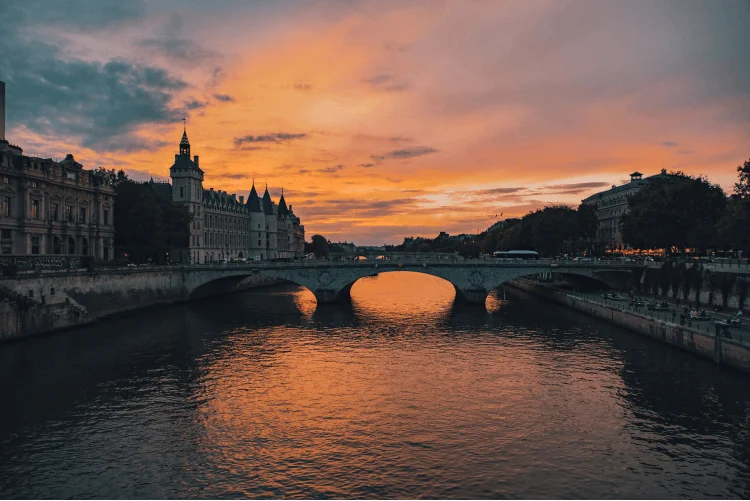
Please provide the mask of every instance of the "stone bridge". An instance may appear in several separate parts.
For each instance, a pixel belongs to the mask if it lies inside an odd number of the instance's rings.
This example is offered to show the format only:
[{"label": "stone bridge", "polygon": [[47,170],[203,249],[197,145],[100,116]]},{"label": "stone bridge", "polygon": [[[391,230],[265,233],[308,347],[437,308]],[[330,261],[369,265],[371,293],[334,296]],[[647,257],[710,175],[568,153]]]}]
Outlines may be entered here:
[{"label": "stone bridge", "polygon": [[0,277],[0,340],[89,323],[101,318],[142,308],[183,302],[204,297],[287,281],[300,285],[312,291],[320,304],[348,299],[351,286],[360,278],[386,272],[408,271],[429,274],[446,280],[456,288],[457,298],[472,303],[483,304],[488,294],[502,283],[518,277],[556,272],[586,276],[606,283],[616,281],[617,275],[644,268],[641,263],[616,263],[560,261],[462,260],[453,256],[447,258],[424,256],[413,257],[404,255],[398,258],[357,261],[309,261],[290,263],[271,262],[182,266],[149,266],[102,268],[66,268],[54,263],[52,269],[43,269],[51,263],[36,262],[17,271],[14,276]]},{"label": "stone bridge", "polygon": [[351,261],[308,261],[296,263],[278,263],[270,262],[242,264],[208,265],[198,265],[187,268],[185,291],[188,297],[194,297],[201,289],[218,281],[224,282],[229,287],[253,276],[265,279],[280,279],[295,283],[308,289],[314,294],[319,303],[329,303],[348,298],[352,285],[360,278],[387,272],[407,271],[428,274],[444,279],[453,285],[459,298],[469,303],[484,304],[489,293],[503,283],[518,277],[542,274],[551,272],[580,275],[606,282],[602,274],[614,272],[629,273],[633,269],[643,269],[642,263],[615,263],[559,261],[471,260],[423,259],[414,259]]}]

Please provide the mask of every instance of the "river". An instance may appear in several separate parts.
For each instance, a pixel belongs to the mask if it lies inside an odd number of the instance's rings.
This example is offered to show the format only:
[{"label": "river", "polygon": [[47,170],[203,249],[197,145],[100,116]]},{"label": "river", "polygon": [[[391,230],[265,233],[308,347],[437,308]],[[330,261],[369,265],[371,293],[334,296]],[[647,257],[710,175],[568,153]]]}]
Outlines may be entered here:
[{"label": "river", "polygon": [[317,305],[311,292],[291,285],[255,290],[107,320],[88,327],[0,345],[0,498],[172,498],[176,497],[391,498],[548,498],[665,498],[750,497],[750,378],[645,338],[510,289],[493,293],[484,308],[455,305],[453,287],[435,277],[398,271],[360,280],[353,286],[351,305]]}]

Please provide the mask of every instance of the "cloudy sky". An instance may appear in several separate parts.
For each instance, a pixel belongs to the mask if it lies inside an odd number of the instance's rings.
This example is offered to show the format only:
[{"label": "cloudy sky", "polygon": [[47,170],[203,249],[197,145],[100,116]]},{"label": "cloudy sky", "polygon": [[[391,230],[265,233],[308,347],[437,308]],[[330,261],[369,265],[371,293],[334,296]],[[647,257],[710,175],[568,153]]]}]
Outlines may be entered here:
[{"label": "cloudy sky", "polygon": [[136,179],[166,178],[187,117],[189,138],[206,174],[204,186],[247,196],[251,183],[268,184],[276,200],[283,185],[287,200],[305,223],[307,232],[364,243],[400,242],[404,236],[470,232],[486,228],[498,218],[519,215],[549,203],[578,204],[582,198],[626,179],[634,169],[650,175],[664,168],[706,175],[729,190],[737,168],[750,154],[750,0],[459,0],[223,1],[3,0],[0,4],[0,79],[7,83],[8,139],[29,153],[60,158],[70,151],[87,167],[121,167]]}]

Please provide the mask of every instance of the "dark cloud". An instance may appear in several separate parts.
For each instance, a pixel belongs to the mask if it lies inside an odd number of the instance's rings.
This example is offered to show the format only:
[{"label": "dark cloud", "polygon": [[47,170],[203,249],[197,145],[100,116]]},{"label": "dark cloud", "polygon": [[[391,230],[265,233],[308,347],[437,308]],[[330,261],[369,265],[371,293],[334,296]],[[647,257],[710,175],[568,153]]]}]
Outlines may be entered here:
[{"label": "dark cloud", "polygon": [[555,185],[550,185],[545,187],[554,190],[569,190],[582,189],[584,190],[589,189],[609,187],[611,185],[606,182],[584,182],[582,183],[565,184]]},{"label": "dark cloud", "polygon": [[226,94],[214,94],[213,97],[218,100],[224,102],[234,102],[235,100],[233,97]]},{"label": "dark cloud", "polygon": [[234,138],[234,144],[238,147],[246,143],[267,142],[279,142],[303,138],[307,137],[308,133],[273,133],[271,134],[260,135],[256,136],[250,135]]},{"label": "dark cloud", "polygon": [[0,2],[0,30],[2,34],[3,56],[0,60],[0,74],[6,82],[8,124],[10,129],[22,125],[37,133],[65,138],[70,142],[78,142],[88,148],[127,152],[157,148],[159,142],[145,141],[134,132],[141,124],[160,124],[179,121],[187,109],[173,106],[173,95],[188,85],[161,67],[140,65],[118,58],[107,62],[85,61],[62,53],[61,44],[34,38],[37,29],[46,23],[89,30],[98,30],[138,19],[143,13],[141,7],[104,0],[100,2]]},{"label": "dark cloud", "polygon": [[300,91],[309,91],[312,89],[312,85],[308,83],[298,83],[294,85],[294,89]]},{"label": "dark cloud", "polygon": [[365,78],[361,81],[376,89],[389,92],[396,92],[408,89],[409,88],[409,84],[403,81],[396,80],[392,75],[386,74],[378,74],[371,77]]},{"label": "dark cloud", "polygon": [[369,168],[373,167],[376,165],[372,163],[367,163],[365,164],[359,164],[360,167]]},{"label": "dark cloud", "polygon": [[181,16],[176,13],[172,13],[169,21],[165,27],[159,30],[159,34],[157,37],[144,39],[138,42],[139,46],[165,57],[171,60],[189,62],[194,64],[210,60],[215,60],[221,57],[218,53],[204,49],[190,39],[181,37],[181,33],[184,23]]},{"label": "dark cloud", "polygon": [[661,145],[668,148],[672,148],[678,146],[678,143],[677,143],[673,141],[663,141],[659,143],[661,144]]},{"label": "dark cloud", "polygon": [[205,107],[208,103],[196,100],[191,100],[193,101],[186,102],[185,105],[186,109],[190,110],[197,109]]},{"label": "dark cloud", "polygon": [[330,167],[324,168],[319,170],[319,172],[326,173],[330,173],[332,174],[344,169],[345,165],[336,165]]},{"label": "dark cloud", "polygon": [[482,196],[500,195],[518,193],[526,190],[528,188],[520,187],[510,187],[506,188],[494,188],[483,190],[479,190],[472,193]]},{"label": "dark cloud", "polygon": [[238,180],[241,179],[247,179],[251,177],[249,174],[243,173],[230,173],[226,174],[212,174],[213,177],[221,178]]},{"label": "dark cloud", "polygon": [[4,0],[0,5],[0,19],[5,17],[7,21],[19,25],[24,23],[72,27],[90,32],[106,30],[116,26],[143,18],[146,14],[144,2],[115,0],[78,0],[74,2],[50,2],[46,0]]},{"label": "dark cloud", "polygon": [[412,147],[414,148],[409,148],[391,151],[383,155],[372,155],[371,158],[378,162],[390,159],[406,159],[429,154],[438,152],[438,150],[430,147]]},{"label": "dark cloud", "polygon": [[394,142],[407,142],[412,140],[404,137],[396,136],[394,137],[389,138],[389,141]]}]

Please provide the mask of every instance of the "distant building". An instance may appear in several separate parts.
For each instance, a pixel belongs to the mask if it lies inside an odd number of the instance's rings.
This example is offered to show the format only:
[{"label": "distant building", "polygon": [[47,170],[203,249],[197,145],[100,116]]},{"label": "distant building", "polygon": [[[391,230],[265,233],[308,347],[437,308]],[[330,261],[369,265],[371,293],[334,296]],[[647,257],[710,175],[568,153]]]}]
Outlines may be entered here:
[{"label": "distant building", "polygon": [[5,83],[0,81],[0,255],[88,255],[105,260],[114,259],[114,191],[105,177],[91,170],[85,170],[70,153],[60,162],[47,158],[24,155],[21,147],[9,143],[5,137]]},{"label": "distant building", "polygon": [[582,203],[596,207],[595,213],[597,217],[598,223],[594,244],[600,251],[621,251],[627,248],[622,238],[621,225],[622,216],[628,211],[628,197],[636,193],[653,178],[667,176],[666,169],[662,169],[661,173],[644,179],[640,172],[633,172],[630,176],[630,182],[620,186],[613,185],[611,189],[597,193],[583,200]]},{"label": "distant building", "polygon": [[173,260],[194,263],[214,262],[222,259],[245,258],[274,259],[300,257],[304,254],[304,227],[284,198],[283,190],[278,204],[273,202],[267,187],[262,197],[259,197],[253,182],[247,201],[241,196],[203,187],[204,173],[199,165],[199,156],[190,157],[190,143],[185,129],[179,145],[179,151],[170,170],[171,183],[153,183],[153,188],[176,203],[185,204],[194,218],[190,230],[188,247],[173,250]]}]

